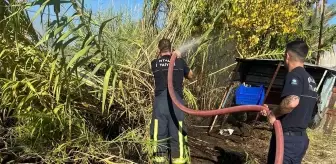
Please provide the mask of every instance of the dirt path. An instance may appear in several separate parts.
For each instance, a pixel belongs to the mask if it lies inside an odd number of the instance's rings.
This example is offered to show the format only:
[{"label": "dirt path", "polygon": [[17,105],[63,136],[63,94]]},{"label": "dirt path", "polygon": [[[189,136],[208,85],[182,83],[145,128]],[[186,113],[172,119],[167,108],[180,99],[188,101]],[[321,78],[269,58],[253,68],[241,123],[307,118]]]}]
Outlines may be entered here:
[{"label": "dirt path", "polygon": [[268,150],[269,140],[271,132],[269,126],[265,123],[258,122],[254,129],[253,126],[245,124],[237,125],[228,125],[224,126],[227,128],[229,127],[235,130],[231,136],[225,136],[219,134],[219,125],[216,129],[215,127],[210,134],[207,133],[208,129],[209,121],[202,120],[196,124],[189,124],[188,129],[188,142],[190,146],[191,152],[192,164],[201,164],[228,163],[232,164],[253,163],[265,163]]},{"label": "dirt path", "polygon": [[[208,127],[211,123],[211,118],[205,119],[199,118],[192,121],[188,120],[188,141],[191,151],[191,156],[192,164],[223,164],[221,163],[240,164],[246,163],[251,164],[261,164],[266,163],[266,160],[268,151],[271,127],[265,122],[259,122],[254,126],[242,123],[237,125],[225,125],[224,128],[231,128],[235,130],[231,136],[227,136],[219,135],[219,126],[213,129],[212,133],[208,134]],[[336,164],[336,127],[331,135],[324,134],[319,130],[315,130],[307,129],[307,131],[310,141],[309,147],[305,156],[302,162],[304,164]]]}]

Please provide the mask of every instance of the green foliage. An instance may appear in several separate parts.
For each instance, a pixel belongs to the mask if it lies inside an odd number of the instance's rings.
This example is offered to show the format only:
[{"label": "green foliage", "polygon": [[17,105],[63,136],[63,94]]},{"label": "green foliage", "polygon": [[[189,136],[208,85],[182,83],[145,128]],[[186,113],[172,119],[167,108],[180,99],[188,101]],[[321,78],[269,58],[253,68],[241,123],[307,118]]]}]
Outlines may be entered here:
[{"label": "green foliage", "polygon": [[[261,51],[272,48],[270,44],[274,47],[278,46],[277,41],[271,38],[280,38],[296,34],[298,38],[302,36],[298,32],[304,16],[305,9],[301,3],[293,4],[292,0],[276,1],[255,0],[253,1],[227,0],[208,1],[204,0],[199,0],[188,6],[189,1],[184,1],[182,5],[178,5],[182,17],[174,17],[171,19],[177,19],[177,24],[189,25],[183,29],[193,35],[210,31],[211,31],[212,36],[224,39],[228,42],[231,40],[235,42],[237,50],[240,54],[241,57],[247,57],[255,55],[255,51]],[[176,5],[178,4],[171,1],[172,5]],[[186,29],[191,29],[191,31]]]},{"label": "green foliage", "polygon": [[[120,22],[112,22],[112,19],[99,21],[93,20],[91,15],[85,12],[78,1],[71,1],[72,5],[76,11],[72,16],[63,15],[49,21],[48,30],[39,42],[24,37],[30,32],[23,28],[17,31],[11,28],[3,29],[5,35],[1,35],[1,42],[0,46],[1,54],[1,77],[0,81],[2,102],[0,103],[1,109],[8,109],[15,112],[7,116],[17,118],[14,126],[9,128],[14,129],[8,134],[8,141],[14,147],[8,147],[8,149],[19,147],[25,148],[16,154],[17,157],[9,160],[18,160],[26,155],[31,156],[39,155],[39,159],[45,162],[59,162],[74,161],[84,163],[103,161],[109,163],[118,161],[125,162],[124,157],[134,154],[134,151],[141,151],[137,145],[146,143],[140,141],[144,133],[135,128],[146,123],[149,114],[149,110],[134,110],[140,106],[149,107],[151,102],[142,100],[150,98],[151,84],[135,69],[128,69],[127,56],[117,55],[123,51],[130,54],[134,50],[128,45],[133,43],[134,47],[142,46],[127,39],[128,32],[133,30],[134,25],[129,26]],[[17,4],[23,14],[14,13],[13,17],[17,16],[29,19],[23,9],[37,3],[33,2],[28,4]],[[55,5],[45,1],[36,14],[41,14],[48,5]],[[1,23],[10,24],[22,19],[10,19],[6,16]],[[12,14],[8,7],[16,4],[14,2],[8,5],[7,16]],[[117,25],[118,29],[107,31],[106,29]],[[24,38],[15,40],[14,45],[11,39],[17,36]],[[101,76],[107,71],[104,82]],[[80,19],[80,23],[74,23],[76,19]],[[124,150],[123,145],[131,148]],[[140,91],[148,87],[147,92]],[[115,23],[111,27],[108,23]],[[119,40],[122,44],[116,45]],[[96,69],[91,67],[97,64]],[[27,27],[31,24],[28,20]],[[124,19],[120,15],[119,19]]]},{"label": "green foliage", "polygon": [[[87,163],[94,162],[111,163],[115,162],[130,163],[128,159],[132,158],[138,162],[145,162],[151,146],[148,133],[154,89],[150,65],[151,60],[157,57],[157,42],[163,37],[170,38],[174,43],[174,48],[194,38],[201,44],[187,52],[187,61],[197,75],[197,80],[185,85],[184,93],[187,104],[192,108],[217,108],[227,82],[225,80],[231,68],[235,65],[233,59],[237,56],[256,58],[280,58],[283,45],[290,38],[303,36],[314,41],[313,34],[302,28],[302,19],[311,8],[302,4],[292,5],[289,0],[275,2],[259,0],[253,1],[225,0],[194,0],[176,1],[146,0],[144,7],[144,16],[139,22],[135,21],[125,12],[118,14],[107,12],[95,15],[85,10],[82,1],[42,1],[38,0],[31,3],[1,2],[0,19],[1,38],[0,47],[0,94],[2,100],[0,104],[2,117],[1,126],[9,129],[3,137],[9,151],[13,150],[16,162],[26,156],[37,157],[41,160],[48,163],[56,162],[60,163],[69,162]],[[45,34],[41,38],[35,31],[25,10],[35,5],[41,5],[34,18],[48,14]],[[63,15],[58,11],[62,6],[72,7],[76,12]],[[327,26],[326,34],[335,31],[335,26]],[[326,37],[325,44],[329,45],[334,41],[333,37]],[[55,13],[47,13],[48,7],[54,7]],[[50,19],[50,15],[56,15],[55,20]],[[161,16],[165,22],[160,25]]]},{"label": "green foliage", "polygon": [[[302,30],[313,51],[317,52],[318,48],[318,43],[320,26],[321,16],[321,7],[323,6],[317,7],[312,7],[310,6],[307,10],[310,12],[309,16],[304,19]],[[321,49],[325,49],[336,43],[336,25],[331,25],[329,24],[330,20],[336,16],[336,5],[334,4],[332,5],[326,6],[324,20],[323,24],[322,41]]]}]

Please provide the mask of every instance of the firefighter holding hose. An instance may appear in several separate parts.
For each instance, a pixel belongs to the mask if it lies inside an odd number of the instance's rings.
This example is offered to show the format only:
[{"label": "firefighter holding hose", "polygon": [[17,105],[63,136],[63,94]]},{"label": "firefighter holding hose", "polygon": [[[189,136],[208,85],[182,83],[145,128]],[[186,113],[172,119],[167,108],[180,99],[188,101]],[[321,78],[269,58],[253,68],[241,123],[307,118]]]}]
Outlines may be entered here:
[{"label": "firefighter holding hose", "polygon": [[186,163],[185,140],[186,132],[184,126],[184,112],[175,106],[171,99],[167,87],[167,78],[170,59],[172,54],[176,54],[177,58],[174,64],[174,73],[173,71],[174,78],[173,83],[178,100],[183,104],[183,85],[182,85],[184,78],[191,79],[193,75],[193,73],[181,57],[181,52],[177,51],[172,51],[171,42],[167,39],[160,39],[158,46],[159,51],[158,58],[151,61],[151,68],[154,76],[155,84],[155,96],[154,100],[152,118],[150,128],[151,137],[154,141],[154,150],[153,157],[154,163],[166,163],[170,160],[168,156],[168,151],[169,149],[172,163]]},{"label": "firefighter holding hose", "polygon": [[[268,117],[269,122],[273,124],[276,119],[280,120],[283,129],[284,139],[284,155],[283,164],[297,164],[301,163],[309,144],[309,139],[306,133],[306,130],[312,117],[314,107],[317,101],[316,83],[312,76],[304,68],[305,57],[307,56],[309,48],[305,42],[301,41],[294,41],[287,44],[284,56],[284,64],[288,71],[281,96],[282,100],[278,108],[275,109],[269,113],[266,111],[262,111],[261,114]],[[273,131],[270,144],[267,164],[273,164],[275,159],[276,145],[275,135]]]}]

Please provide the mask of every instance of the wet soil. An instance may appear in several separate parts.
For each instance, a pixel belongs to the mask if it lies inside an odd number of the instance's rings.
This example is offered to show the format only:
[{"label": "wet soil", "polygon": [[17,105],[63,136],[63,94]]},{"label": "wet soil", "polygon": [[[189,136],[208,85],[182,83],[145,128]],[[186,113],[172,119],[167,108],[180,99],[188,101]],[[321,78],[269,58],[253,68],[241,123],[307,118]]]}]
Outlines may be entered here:
[{"label": "wet soil", "polygon": [[[187,123],[188,129],[188,142],[191,153],[191,164],[220,164],[224,163],[231,164],[256,163],[266,163],[269,141],[272,129],[266,121],[259,121],[251,123],[236,121],[233,122],[227,121],[222,125],[219,120],[210,133],[207,133],[214,117],[202,118],[197,118],[193,117],[194,120],[188,119]],[[234,129],[233,135],[226,134],[222,135],[219,133],[219,129],[226,129],[229,128]]]}]

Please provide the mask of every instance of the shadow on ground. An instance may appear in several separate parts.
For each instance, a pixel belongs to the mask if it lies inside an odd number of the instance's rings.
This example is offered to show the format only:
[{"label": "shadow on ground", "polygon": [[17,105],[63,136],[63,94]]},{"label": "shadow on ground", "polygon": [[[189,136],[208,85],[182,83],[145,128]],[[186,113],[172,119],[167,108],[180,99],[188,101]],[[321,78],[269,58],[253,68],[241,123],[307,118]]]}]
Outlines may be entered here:
[{"label": "shadow on ground", "polygon": [[215,151],[216,149],[219,153],[219,156],[217,158],[217,164],[231,163],[237,164],[241,164],[245,163],[246,159],[246,155],[238,152],[230,151],[225,150],[219,147],[215,147]]},{"label": "shadow on ground", "polygon": [[228,151],[223,149],[219,147],[215,147],[215,149],[218,153],[218,155],[211,158],[212,157],[206,157],[202,156],[192,155],[191,158],[195,160],[194,161],[193,163],[204,163],[206,160],[206,163],[221,164],[229,163],[236,164],[242,164],[246,163],[246,155],[244,154],[232,151]]}]

